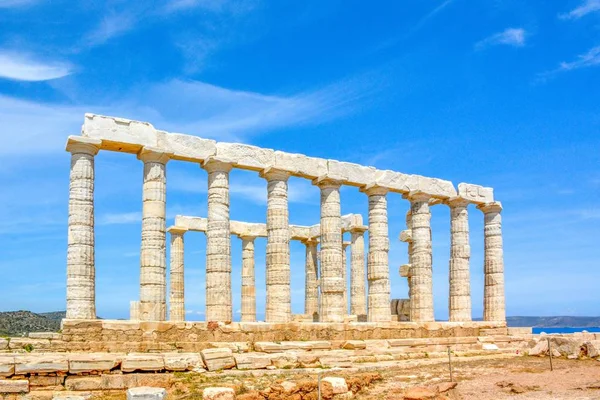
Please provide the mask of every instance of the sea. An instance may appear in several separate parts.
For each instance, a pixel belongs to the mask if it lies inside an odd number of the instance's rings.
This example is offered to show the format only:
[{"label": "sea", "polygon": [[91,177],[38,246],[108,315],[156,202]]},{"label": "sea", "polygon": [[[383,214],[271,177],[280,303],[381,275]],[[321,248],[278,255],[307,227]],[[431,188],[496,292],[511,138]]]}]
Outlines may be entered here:
[{"label": "sea", "polygon": [[543,332],[548,334],[553,333],[572,333],[585,331],[589,332],[600,333],[600,327],[550,327],[546,328],[540,327],[533,327],[533,334],[539,334]]}]

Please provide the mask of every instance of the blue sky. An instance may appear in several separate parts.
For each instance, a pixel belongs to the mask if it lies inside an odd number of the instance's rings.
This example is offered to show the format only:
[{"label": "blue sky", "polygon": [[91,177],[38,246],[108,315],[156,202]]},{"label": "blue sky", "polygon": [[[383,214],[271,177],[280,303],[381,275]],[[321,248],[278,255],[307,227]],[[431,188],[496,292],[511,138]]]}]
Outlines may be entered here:
[{"label": "blue sky", "polygon": [[[507,309],[509,315],[598,315],[600,259],[600,0],[533,1],[499,0],[480,2],[463,0],[349,1],[180,0],[149,2],[130,1],[80,2],[29,0],[0,0],[0,309],[64,310],[69,154],[63,150],[67,135],[79,133],[85,111],[148,121],[160,129],[371,165],[386,169],[495,187],[495,197],[503,203]],[[132,155],[102,152],[96,158],[97,313],[103,318],[127,318],[129,301],[138,298],[142,164]],[[168,224],[176,214],[206,216],[206,173],[194,163],[168,163]],[[266,183],[256,173],[237,171],[231,173],[231,218],[263,223],[266,216]],[[447,319],[448,295],[449,211],[444,205],[433,207],[435,317]],[[204,306],[205,237],[200,232],[186,235],[186,301],[190,319],[203,319]],[[406,245],[397,240],[409,204],[398,195],[389,194],[390,272],[394,299],[407,296],[406,280],[398,275],[398,266],[406,262]],[[311,225],[319,221],[319,190],[306,181],[290,178],[290,223]],[[482,315],[482,214],[472,206],[470,210],[473,316]],[[303,312],[304,245],[292,242],[292,312]],[[367,213],[367,198],[355,188],[342,189],[342,213]],[[241,240],[232,237],[234,311],[240,308]],[[258,315],[264,315],[264,238],[256,241]]]}]

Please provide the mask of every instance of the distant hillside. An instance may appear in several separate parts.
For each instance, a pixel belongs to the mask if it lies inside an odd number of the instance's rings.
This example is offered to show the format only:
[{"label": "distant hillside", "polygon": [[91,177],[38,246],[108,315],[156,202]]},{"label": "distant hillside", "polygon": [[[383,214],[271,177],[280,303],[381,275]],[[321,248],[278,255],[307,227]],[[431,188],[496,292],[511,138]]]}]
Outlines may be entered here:
[{"label": "distant hillside", "polygon": [[544,328],[557,327],[600,327],[600,317],[585,317],[563,316],[541,317],[536,317],[514,316],[512,317],[507,317],[507,324],[511,327],[540,327]]},{"label": "distant hillside", "polygon": [[65,317],[65,312],[54,312],[38,314],[28,311],[16,311],[12,312],[0,312],[0,336],[20,336],[25,335],[30,332],[57,332],[60,328],[61,319]]}]

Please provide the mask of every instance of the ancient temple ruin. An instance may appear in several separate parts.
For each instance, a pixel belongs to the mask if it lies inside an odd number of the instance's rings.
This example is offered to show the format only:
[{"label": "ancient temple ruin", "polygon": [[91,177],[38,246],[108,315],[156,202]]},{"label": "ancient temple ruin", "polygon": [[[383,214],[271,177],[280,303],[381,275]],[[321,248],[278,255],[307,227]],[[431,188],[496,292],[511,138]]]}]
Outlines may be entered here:
[{"label": "ancient temple ruin", "polygon": [[[231,261],[231,235],[238,235],[243,244],[242,289],[242,323],[254,323],[256,319],[254,268],[254,238],[267,237],[266,272],[266,323],[292,323],[309,324],[328,323],[359,324],[380,323],[393,329],[407,323],[393,321],[391,309],[387,195],[399,194],[411,204],[400,240],[408,243],[409,262],[399,269],[409,282],[409,321],[420,324],[433,322],[431,206],[440,204],[451,208],[451,247],[449,263],[449,324],[471,322],[470,253],[467,205],[475,204],[484,217],[484,266],[484,293],[484,326],[505,326],[504,275],[500,203],[494,199],[493,189],[465,183],[455,186],[449,181],[268,149],[243,144],[217,142],[199,137],[162,131],[147,123],[86,114],[81,136],[69,136],[66,150],[71,153],[67,271],[67,323],[95,319],[94,184],[94,156],[101,150],[134,154],[144,163],[143,204],[140,258],[140,299],[131,304],[131,320],[182,322],[185,316],[183,271],[184,235],[186,231],[200,231],[206,234],[206,321],[232,322]],[[166,227],[166,168],[170,159],[196,163],[208,173],[208,208],[206,218],[179,215],[171,228]],[[233,168],[255,171],[266,181],[267,214],[265,223],[229,221],[229,173]],[[290,175],[311,180],[321,191],[321,217],[314,225],[296,226],[289,224],[287,182]],[[298,240],[306,245],[306,274],[305,315],[292,317],[290,287],[290,240]],[[368,203],[368,220],[364,224],[360,215],[341,216],[340,188],[343,184],[358,187]],[[346,248],[350,249],[351,285],[346,285]],[[170,242],[170,295],[167,294],[167,242]],[[351,232],[352,242],[343,242],[343,232]],[[368,247],[364,242],[364,233],[368,235]]]}]

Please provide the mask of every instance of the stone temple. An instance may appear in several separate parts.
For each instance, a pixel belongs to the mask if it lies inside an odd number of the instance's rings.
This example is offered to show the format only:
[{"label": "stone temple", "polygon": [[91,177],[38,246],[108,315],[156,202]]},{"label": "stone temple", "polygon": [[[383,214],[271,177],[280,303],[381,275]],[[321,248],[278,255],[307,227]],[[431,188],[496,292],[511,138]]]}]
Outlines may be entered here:
[{"label": "stone temple", "polygon": [[[86,114],[81,136],[69,136],[66,148],[71,155],[67,266],[67,314],[62,326],[66,333],[82,322],[109,327],[110,321],[96,319],[95,294],[94,185],[94,157],[100,150],[134,154],[143,164],[143,203],[140,257],[140,298],[130,304],[130,323],[141,322],[159,322],[167,326],[180,326],[185,320],[184,287],[184,238],[187,231],[201,231],[206,235],[206,322],[183,323],[200,325],[213,322],[258,335],[270,329],[300,326],[315,338],[321,338],[325,328],[332,325],[359,338],[366,327],[373,326],[389,331],[385,335],[392,337],[401,330],[426,328],[433,322],[431,206],[449,206],[451,218],[451,248],[449,260],[449,321],[434,325],[451,331],[463,326],[493,328],[505,328],[504,273],[501,222],[502,205],[493,197],[493,189],[466,183],[455,185],[449,181],[269,149],[242,144],[218,142],[194,136],[157,130],[150,123]],[[208,175],[208,209],[206,216],[176,216],[174,226],[166,227],[166,171],[169,159],[197,163]],[[256,171],[266,182],[267,214],[265,223],[231,221],[229,215],[229,173],[234,168]],[[408,243],[408,264],[400,266],[400,274],[408,279],[409,299],[390,299],[389,241],[387,196],[400,195],[411,204],[400,240]],[[482,213],[474,217],[484,218],[484,283],[484,321],[472,322],[470,278],[470,251],[467,207],[473,203]],[[304,226],[289,225],[287,180],[291,176],[307,179],[320,189],[320,219]],[[306,245],[305,312],[301,315],[291,315],[290,243],[293,239]],[[266,321],[256,321],[254,262],[254,239],[266,237]],[[239,237],[243,246],[242,287],[242,317],[240,323],[233,323],[231,280],[231,235]],[[358,187],[368,203],[368,222],[357,214],[341,215],[341,185]],[[352,240],[344,243],[343,232],[350,232]],[[168,243],[170,247],[169,269],[166,256]],[[349,286],[346,271],[350,259]]]}]

